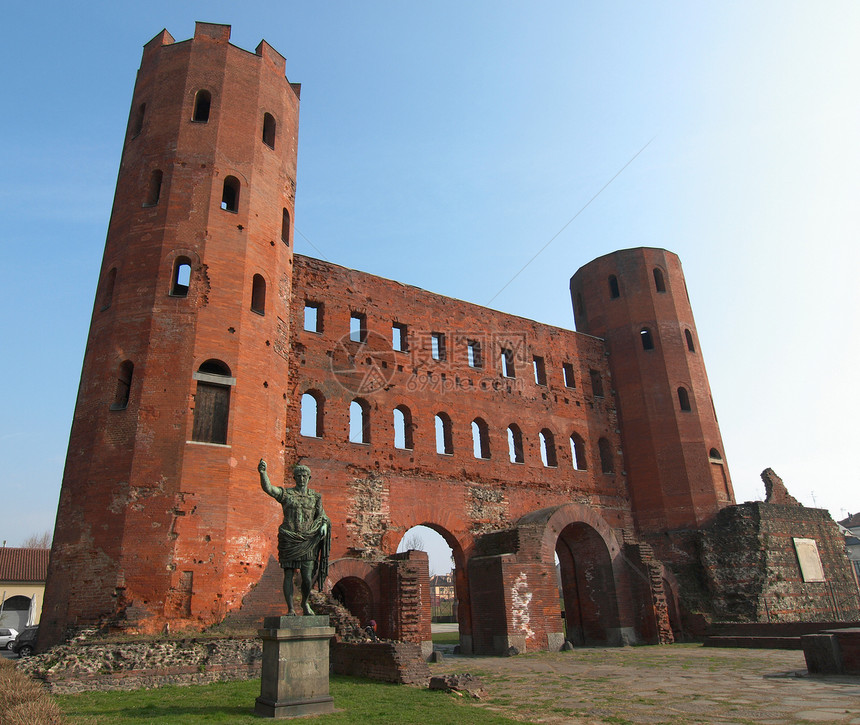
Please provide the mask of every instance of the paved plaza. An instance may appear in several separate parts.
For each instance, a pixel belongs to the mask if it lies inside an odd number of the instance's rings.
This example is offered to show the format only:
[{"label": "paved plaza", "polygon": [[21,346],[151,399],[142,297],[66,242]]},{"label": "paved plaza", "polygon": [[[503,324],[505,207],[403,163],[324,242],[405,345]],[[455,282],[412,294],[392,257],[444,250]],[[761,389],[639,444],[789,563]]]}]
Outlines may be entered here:
[{"label": "paved plaza", "polygon": [[468,672],[482,677],[487,693],[482,705],[527,722],[556,723],[738,723],[772,725],[791,723],[849,723],[860,725],[860,677],[807,677],[802,651],[707,648],[689,644],[683,645],[611,648],[579,648],[570,652],[524,654],[507,658],[446,656],[443,662],[430,666],[433,674]]}]

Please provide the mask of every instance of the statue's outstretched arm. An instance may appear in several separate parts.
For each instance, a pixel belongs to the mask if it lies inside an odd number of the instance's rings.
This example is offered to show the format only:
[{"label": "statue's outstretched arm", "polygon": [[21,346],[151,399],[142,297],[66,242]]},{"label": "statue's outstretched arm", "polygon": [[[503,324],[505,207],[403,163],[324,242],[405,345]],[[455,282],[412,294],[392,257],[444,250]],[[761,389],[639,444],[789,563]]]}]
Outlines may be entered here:
[{"label": "statue's outstretched arm", "polygon": [[272,485],[267,473],[267,465],[265,460],[261,459],[258,465],[258,469],[260,477],[261,488],[269,495],[276,498],[278,497],[278,489]]}]

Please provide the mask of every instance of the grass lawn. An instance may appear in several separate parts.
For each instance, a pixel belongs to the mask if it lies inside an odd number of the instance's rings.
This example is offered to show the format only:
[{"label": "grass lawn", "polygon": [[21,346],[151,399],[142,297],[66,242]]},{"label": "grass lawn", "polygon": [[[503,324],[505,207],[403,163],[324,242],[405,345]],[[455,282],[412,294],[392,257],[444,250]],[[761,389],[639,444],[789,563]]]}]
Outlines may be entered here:
[{"label": "grass lawn", "polygon": [[[193,725],[199,723],[259,724],[265,720],[253,714],[254,702],[260,691],[260,679],[246,681],[184,687],[168,687],[130,692],[97,692],[57,696],[56,700],[69,722],[75,725],[118,725],[147,723],[169,725]],[[303,719],[299,722],[342,723],[414,723],[447,725],[451,723],[485,725],[509,725],[518,722],[498,715],[458,695],[408,686],[402,686],[340,676],[332,676],[329,689],[338,713]]]},{"label": "grass lawn", "polygon": [[459,632],[436,632],[431,635],[432,640],[434,643],[445,644],[453,644],[455,645],[460,643]]}]

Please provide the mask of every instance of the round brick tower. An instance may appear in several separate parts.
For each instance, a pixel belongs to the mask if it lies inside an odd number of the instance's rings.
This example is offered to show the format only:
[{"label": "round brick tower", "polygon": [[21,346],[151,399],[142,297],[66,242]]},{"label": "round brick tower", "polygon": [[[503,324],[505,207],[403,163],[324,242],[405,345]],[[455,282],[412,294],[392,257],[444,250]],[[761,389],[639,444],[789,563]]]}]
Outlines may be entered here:
[{"label": "round brick tower", "polygon": [[235,607],[261,573],[272,550],[278,511],[260,491],[255,468],[260,457],[268,458],[272,480],[283,476],[292,254],[292,230],[300,86],[285,79],[285,59],[263,41],[252,54],[229,44],[230,26],[197,23],[193,39],[178,43],[164,30],[145,46],[137,77],[83,367],[63,481],[46,592],[40,648],[59,642],[71,628],[107,622],[154,631],[166,621],[216,622]]},{"label": "round brick tower", "polygon": [[735,502],[707,376],[679,257],[665,249],[635,248],[604,255],[579,269],[570,282],[577,331],[606,339],[616,397],[633,511],[640,531],[645,535],[670,530],[698,528],[710,521],[720,509]]}]

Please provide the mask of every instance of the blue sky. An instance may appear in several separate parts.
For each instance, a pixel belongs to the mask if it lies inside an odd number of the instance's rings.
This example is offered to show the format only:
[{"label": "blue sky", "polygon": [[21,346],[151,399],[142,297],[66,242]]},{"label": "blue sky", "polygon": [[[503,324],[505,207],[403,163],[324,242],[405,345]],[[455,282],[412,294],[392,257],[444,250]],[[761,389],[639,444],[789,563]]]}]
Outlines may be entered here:
[{"label": "blue sky", "polygon": [[[233,24],[232,43],[252,51],[263,37],[287,57],[287,76],[303,84],[296,211],[296,251],[558,326],[573,328],[567,281],[577,268],[603,253],[634,246],[662,246],[681,255],[738,501],[762,498],[761,469],[773,467],[800,501],[829,508],[839,518],[860,508],[857,470],[850,455],[858,435],[858,315],[854,293],[858,262],[860,5],[856,3],[522,2],[165,2],[104,2],[19,4],[5,11],[4,66],[0,192],[3,257],[0,297],[5,325],[0,426],[2,538],[10,545],[52,527],[91,310],[134,79],[143,44],[166,27],[178,41],[192,36],[195,20]],[[651,139],[650,145],[500,294],[502,287]]]}]

